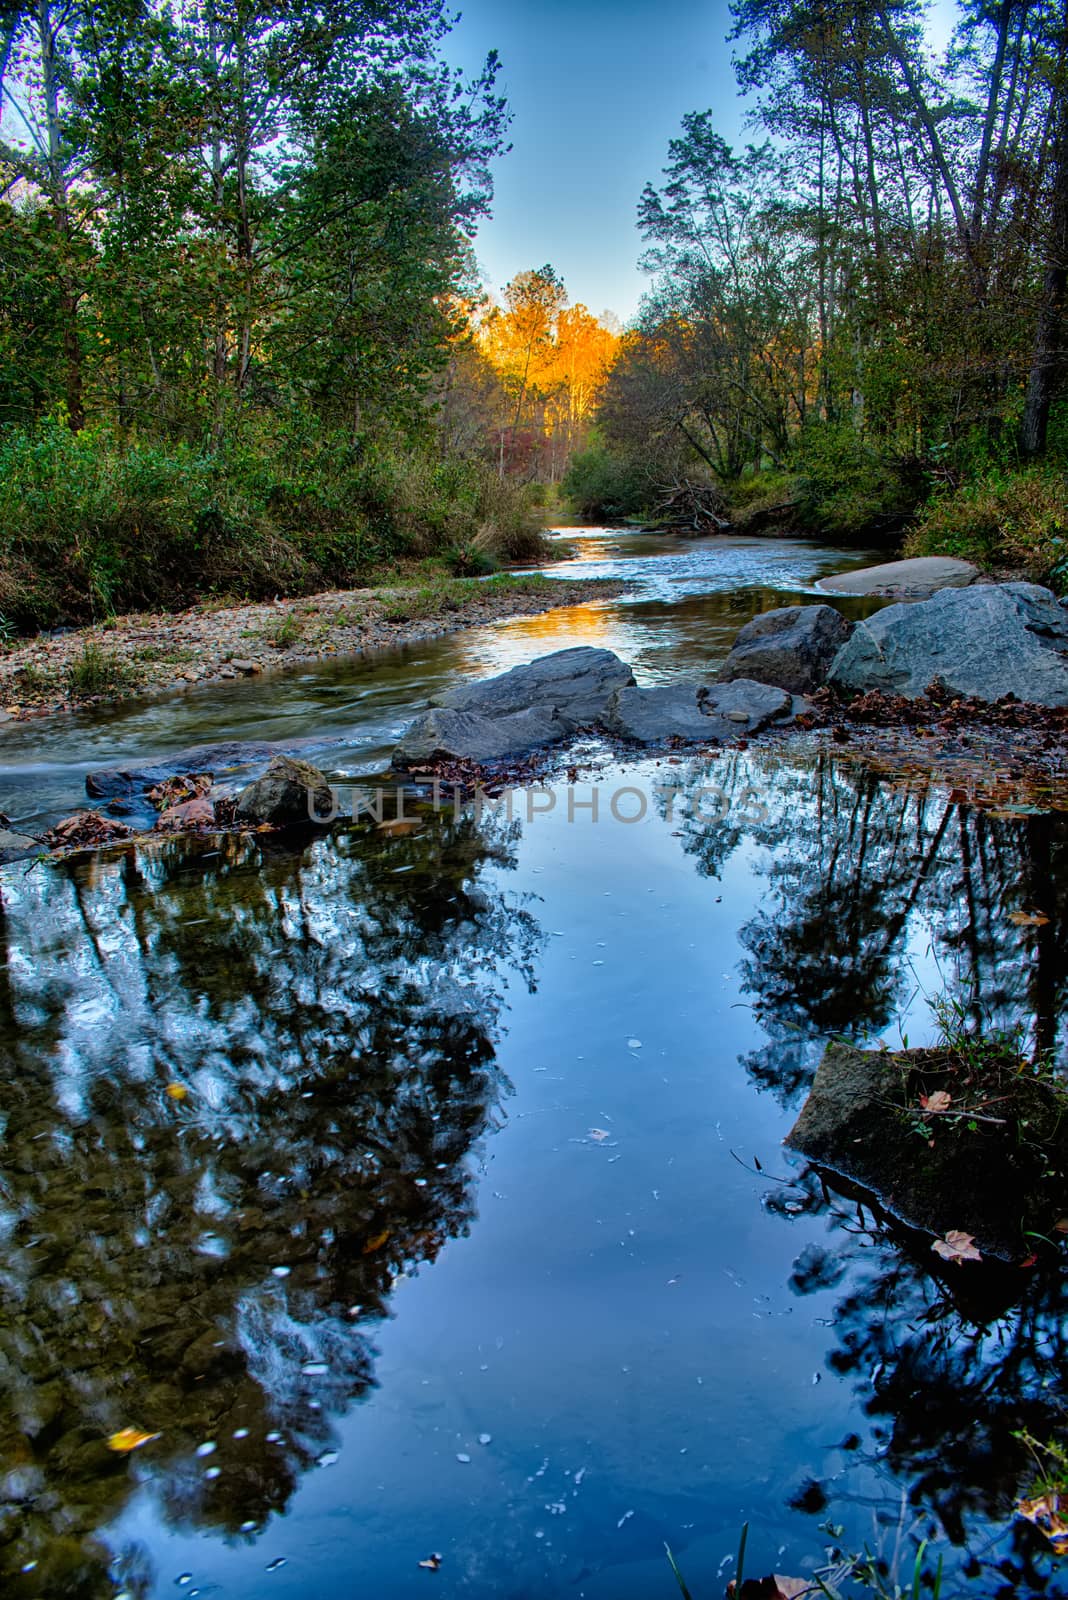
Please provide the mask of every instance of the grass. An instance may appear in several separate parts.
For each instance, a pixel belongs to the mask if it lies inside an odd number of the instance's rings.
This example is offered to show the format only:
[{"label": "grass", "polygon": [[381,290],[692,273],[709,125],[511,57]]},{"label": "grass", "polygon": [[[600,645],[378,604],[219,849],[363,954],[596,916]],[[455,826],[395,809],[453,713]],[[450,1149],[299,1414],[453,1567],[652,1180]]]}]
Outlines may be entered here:
[{"label": "grass", "polygon": [[1024,469],[991,468],[956,487],[941,491],[928,501],[906,543],[906,555],[936,554],[967,559],[984,568],[1021,570],[1034,580],[1061,590],[1068,588],[1068,475],[1062,467],[1047,464]]},{"label": "grass", "polygon": [[273,629],[265,631],[264,637],[277,649],[284,650],[291,648],[301,641],[304,633],[304,622],[293,612],[289,612]]},{"label": "grass", "polygon": [[[870,1595],[882,1600],[941,1600],[943,1577],[943,1561],[940,1554],[933,1574],[928,1575],[926,1564],[930,1541],[924,1539],[919,1542],[911,1569],[903,1581],[898,1577],[896,1560],[892,1566],[866,1549],[862,1555],[846,1557],[814,1573],[810,1579],[791,1581],[808,1585],[799,1591],[792,1588],[790,1592],[804,1595],[806,1600],[822,1596],[827,1600],[846,1600],[847,1595]],[[744,1523],[741,1531],[734,1578],[726,1591],[735,1600],[757,1600],[783,1594],[771,1577],[745,1580],[745,1562],[749,1525]],[[670,1547],[665,1544],[666,1555],[683,1600],[698,1600],[689,1587]],[[837,1538],[843,1530],[829,1526],[827,1531]]]},{"label": "grass", "polygon": [[487,462],[438,455],[429,437],[375,443],[317,429],[271,434],[255,419],[217,452],[188,442],[150,439],[89,426],[75,436],[59,418],[49,418],[30,431],[10,430],[0,436],[0,614],[20,632],[139,611],[182,609],[197,602],[208,608],[358,586],[385,563],[436,558],[449,573],[478,573],[534,560],[542,553],[544,517],[526,486],[499,478]]},{"label": "grass", "polygon": [[70,693],[78,698],[119,693],[128,685],[130,674],[127,664],[114,655],[107,652],[94,642],[86,640],[80,654],[71,661],[67,669],[67,680]]}]

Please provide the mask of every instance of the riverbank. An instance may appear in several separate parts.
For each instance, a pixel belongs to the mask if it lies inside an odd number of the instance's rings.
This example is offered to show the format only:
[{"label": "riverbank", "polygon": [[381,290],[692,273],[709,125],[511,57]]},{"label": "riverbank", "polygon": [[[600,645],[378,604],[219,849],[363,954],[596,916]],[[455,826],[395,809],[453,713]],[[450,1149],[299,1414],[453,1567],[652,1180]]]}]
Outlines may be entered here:
[{"label": "riverbank", "polygon": [[0,719],[19,722],[83,707],[288,669],[333,656],[358,655],[513,617],[527,616],[616,596],[626,584],[602,579],[549,579],[540,575],[500,576],[484,580],[434,577],[358,589],[334,590],[300,598],[226,605],[206,602],[178,613],[136,613],[58,635],[41,635],[8,648],[0,658]]}]

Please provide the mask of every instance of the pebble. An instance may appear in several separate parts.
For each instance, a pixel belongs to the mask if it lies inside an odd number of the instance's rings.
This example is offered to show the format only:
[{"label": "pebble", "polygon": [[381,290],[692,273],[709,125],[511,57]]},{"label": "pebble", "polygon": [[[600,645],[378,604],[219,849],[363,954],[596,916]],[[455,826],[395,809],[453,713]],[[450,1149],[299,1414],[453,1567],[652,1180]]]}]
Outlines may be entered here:
[{"label": "pebble", "polygon": [[[447,617],[423,617],[404,623],[392,622],[382,615],[386,602],[371,590],[331,591],[282,603],[247,604],[218,611],[189,610],[180,614],[162,613],[118,618],[110,628],[89,627],[53,637],[39,637],[16,644],[0,661],[0,702],[10,697],[0,716],[20,720],[176,686],[261,674],[266,668],[291,667],[330,655],[359,654],[514,616],[528,616],[617,592],[624,586],[613,581],[576,578],[555,581],[551,594],[479,591]],[[112,695],[97,695],[71,702],[63,697],[62,685],[69,666],[88,644],[93,642],[131,668],[129,688]],[[292,614],[302,626],[294,647],[279,650],[270,641],[282,621]],[[52,682],[52,688],[29,695],[19,674],[30,663]],[[154,654],[172,659],[141,660],[138,655],[147,648]]]}]

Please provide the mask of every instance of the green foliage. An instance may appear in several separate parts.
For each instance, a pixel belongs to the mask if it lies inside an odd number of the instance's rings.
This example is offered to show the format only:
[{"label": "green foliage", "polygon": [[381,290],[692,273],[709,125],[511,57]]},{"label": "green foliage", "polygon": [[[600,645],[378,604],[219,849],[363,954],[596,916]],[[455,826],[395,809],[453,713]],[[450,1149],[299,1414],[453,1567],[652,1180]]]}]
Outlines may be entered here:
[{"label": "green foliage", "polygon": [[603,444],[596,443],[573,456],[563,482],[564,491],[577,513],[586,519],[612,522],[630,516],[641,515],[647,508],[649,485],[639,465],[622,453],[613,451]]},{"label": "green foliage", "polygon": [[1051,462],[1030,468],[990,468],[975,479],[935,493],[927,503],[906,545],[910,554],[937,554],[965,558],[987,569],[1022,568],[1035,580],[1068,590],[1068,472]]},{"label": "green foliage", "polygon": [[417,558],[476,551],[496,565],[535,559],[541,552],[540,523],[519,486],[498,481],[489,466],[469,460],[434,460],[428,445],[361,446],[346,435],[292,429],[278,437],[265,433],[209,451],[133,437],[123,440],[102,426],[73,434],[58,417],[31,432],[11,431],[0,439],[0,608],[23,629],[97,618],[108,613],[188,604],[212,594],[254,600],[358,583],[372,566],[393,558]]},{"label": "green foliage", "polygon": [[801,434],[796,460],[799,497],[798,521],[815,532],[842,539],[876,535],[897,530],[916,505],[922,491],[922,480],[916,467],[887,456],[862,439],[850,424],[812,424]]},{"label": "green foliage", "polygon": [[86,641],[79,656],[72,661],[68,670],[68,686],[73,697],[85,697],[118,693],[125,685],[130,677],[129,668],[119,658],[105,651],[97,643]]}]

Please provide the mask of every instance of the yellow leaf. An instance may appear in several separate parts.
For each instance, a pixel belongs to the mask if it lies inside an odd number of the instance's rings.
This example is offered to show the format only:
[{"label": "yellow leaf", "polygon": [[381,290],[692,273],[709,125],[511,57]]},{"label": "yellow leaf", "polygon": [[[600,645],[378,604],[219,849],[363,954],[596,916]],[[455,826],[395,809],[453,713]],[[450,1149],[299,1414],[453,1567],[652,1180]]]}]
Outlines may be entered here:
[{"label": "yellow leaf", "polygon": [[374,1252],[381,1248],[389,1239],[391,1231],[390,1229],[386,1229],[381,1232],[373,1236],[365,1243],[362,1253],[366,1255]]},{"label": "yellow leaf", "polygon": [[189,1091],[186,1086],[178,1082],[172,1082],[166,1086],[165,1093],[173,1100],[177,1102],[183,1101],[188,1097]]},{"label": "yellow leaf", "polygon": [[1025,927],[1039,927],[1047,925],[1050,921],[1049,917],[1037,912],[1016,911],[1008,914],[1008,920],[1016,926]]},{"label": "yellow leaf", "polygon": [[157,1439],[161,1436],[158,1432],[145,1432],[132,1428],[125,1428],[111,1435],[107,1442],[109,1448],[118,1453],[128,1453],[139,1449],[148,1443]]},{"label": "yellow leaf", "polygon": [[1058,1555],[1068,1554],[1068,1522],[1061,1508],[1061,1496],[1053,1492],[1030,1499],[1024,1499],[1018,1502],[1017,1514],[1029,1521],[1047,1537]]}]

